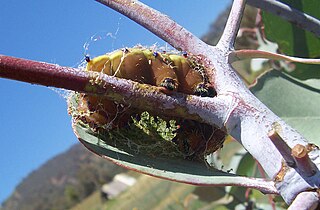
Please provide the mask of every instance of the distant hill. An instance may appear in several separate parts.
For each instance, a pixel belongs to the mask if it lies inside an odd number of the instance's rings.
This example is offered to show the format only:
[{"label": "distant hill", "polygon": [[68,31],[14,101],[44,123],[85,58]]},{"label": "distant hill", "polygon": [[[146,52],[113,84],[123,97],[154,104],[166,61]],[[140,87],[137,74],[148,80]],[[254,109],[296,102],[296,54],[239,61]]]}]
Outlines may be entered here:
[{"label": "distant hill", "polygon": [[161,179],[145,175],[140,175],[137,179],[137,183],[113,199],[109,200],[102,200],[99,191],[97,191],[69,210],[135,210],[150,210],[148,209],[157,210],[198,210],[220,209],[225,209],[227,208],[222,208],[218,201],[223,201],[223,197],[225,193],[224,187],[208,187],[194,186]]},{"label": "distant hill", "polygon": [[4,202],[1,210],[60,210],[69,208],[77,203],[98,189],[103,184],[110,181],[115,174],[125,171],[125,170],[108,161],[97,156],[90,152],[80,144],[76,144],[67,151],[53,158],[38,169],[29,174],[16,188],[12,195]]},{"label": "distant hill", "polygon": [[207,33],[201,37],[202,40],[208,44],[212,45],[216,45],[220,38],[224,29],[227,19],[231,9],[231,5],[221,12],[215,21],[211,24]]}]

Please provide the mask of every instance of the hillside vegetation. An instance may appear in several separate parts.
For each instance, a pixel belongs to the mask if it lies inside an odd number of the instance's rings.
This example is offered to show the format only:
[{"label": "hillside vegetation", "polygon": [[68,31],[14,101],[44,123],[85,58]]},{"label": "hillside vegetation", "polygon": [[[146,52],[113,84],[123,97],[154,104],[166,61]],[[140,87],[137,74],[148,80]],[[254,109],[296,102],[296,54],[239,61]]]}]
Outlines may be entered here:
[{"label": "hillside vegetation", "polygon": [[75,205],[98,189],[99,189],[101,185],[112,180],[113,176],[118,173],[126,171],[110,162],[100,158],[89,151],[80,144],[76,144],[67,151],[53,158],[38,169],[34,171],[30,174],[18,185],[13,193],[3,204],[2,210],[52,210],[67,209]]}]

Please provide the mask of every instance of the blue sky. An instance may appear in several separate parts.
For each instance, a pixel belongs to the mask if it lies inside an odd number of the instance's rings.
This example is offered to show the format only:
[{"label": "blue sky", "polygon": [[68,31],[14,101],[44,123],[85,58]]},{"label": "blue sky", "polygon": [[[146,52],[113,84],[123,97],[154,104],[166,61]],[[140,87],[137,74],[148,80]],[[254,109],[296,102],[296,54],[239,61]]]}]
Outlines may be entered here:
[{"label": "blue sky", "polygon": [[[123,47],[129,47],[139,44],[151,46],[156,43],[164,47],[165,43],[142,27],[120,14],[92,0],[65,1],[61,0],[53,1],[34,0],[28,1],[2,1],[0,9],[0,23],[1,27],[0,40],[0,54],[53,63],[64,66],[70,66],[75,67],[79,65],[85,53],[95,56]],[[0,150],[1,154],[0,161],[0,203],[11,194],[17,184],[31,172],[52,157],[66,150],[77,141],[71,128],[70,118],[67,113],[66,101],[58,91],[49,88],[0,78],[0,125],[1,145]],[[212,0],[190,1],[188,5],[185,0],[165,1],[144,0],[141,1],[166,14],[199,37],[208,31],[210,24],[225,7],[229,4],[230,0]],[[89,41],[93,35],[102,39],[96,41]],[[87,53],[83,47],[85,43],[89,43],[89,49]]]}]

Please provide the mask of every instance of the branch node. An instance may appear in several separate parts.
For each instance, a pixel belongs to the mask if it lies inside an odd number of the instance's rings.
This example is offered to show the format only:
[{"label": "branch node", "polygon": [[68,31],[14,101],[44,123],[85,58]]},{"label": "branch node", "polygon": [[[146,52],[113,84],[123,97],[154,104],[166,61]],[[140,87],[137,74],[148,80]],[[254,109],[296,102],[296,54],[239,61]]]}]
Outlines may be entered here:
[{"label": "branch node", "polygon": [[304,146],[300,144],[296,144],[292,149],[292,155],[296,163],[296,167],[298,168],[301,173],[309,177],[314,175],[316,173],[317,169],[315,165],[311,160],[309,157],[307,147]]}]

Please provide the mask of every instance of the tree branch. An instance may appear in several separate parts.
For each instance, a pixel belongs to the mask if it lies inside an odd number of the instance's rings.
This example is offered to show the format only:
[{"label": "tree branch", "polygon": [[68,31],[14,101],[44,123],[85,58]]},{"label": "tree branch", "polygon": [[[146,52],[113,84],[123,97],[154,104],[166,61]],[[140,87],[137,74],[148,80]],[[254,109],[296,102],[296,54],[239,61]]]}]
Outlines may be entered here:
[{"label": "tree branch", "polygon": [[238,29],[239,29],[243,13],[245,6],[246,0],[234,0],[233,3],[227,22],[225,28],[221,37],[217,45],[220,49],[229,50],[233,50],[235,41],[237,35]]},{"label": "tree branch", "polygon": [[126,0],[95,0],[115,10],[131,19],[137,23],[141,25],[150,31],[170,44],[177,49],[181,51],[187,51],[193,54],[198,55],[202,54],[202,46],[207,45],[197,37],[183,27],[172,20],[169,17],[138,1]]},{"label": "tree branch", "polygon": [[[160,92],[158,88],[150,85],[142,84],[132,81],[94,72],[89,72],[67,67],[63,67],[53,64],[46,63],[22,59],[0,55],[0,77],[36,84],[61,88],[87,93],[103,95],[110,99],[121,103],[128,104],[133,107],[159,114],[167,116],[180,117],[195,120],[222,127],[226,118],[225,114],[226,110],[229,106],[225,97],[204,98],[177,93],[172,93],[172,95],[167,95]],[[208,104],[210,104],[210,110],[208,110]],[[197,107],[202,107],[202,110]],[[182,111],[177,112],[178,109]]]},{"label": "tree branch", "polygon": [[319,207],[319,195],[317,192],[313,192],[309,191],[311,192],[303,192],[299,194],[293,202],[288,209],[289,210],[298,210],[296,209],[303,210],[312,210],[319,209],[316,207]]},{"label": "tree branch", "polygon": [[38,84],[46,86],[51,86],[59,88],[63,88],[76,91],[84,91],[92,78],[87,72],[81,71],[77,69],[72,68],[68,67],[63,67],[56,65],[47,63],[28,60],[11,57],[10,56],[0,55],[0,77],[20,81],[27,82],[33,84]]},{"label": "tree branch", "polygon": [[303,29],[309,31],[313,33],[318,37],[320,37],[320,20],[317,19],[309,15],[289,6],[279,1],[271,0],[247,0],[248,4],[249,4],[255,7],[260,8],[265,11],[269,12],[282,18]]}]

